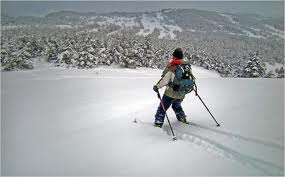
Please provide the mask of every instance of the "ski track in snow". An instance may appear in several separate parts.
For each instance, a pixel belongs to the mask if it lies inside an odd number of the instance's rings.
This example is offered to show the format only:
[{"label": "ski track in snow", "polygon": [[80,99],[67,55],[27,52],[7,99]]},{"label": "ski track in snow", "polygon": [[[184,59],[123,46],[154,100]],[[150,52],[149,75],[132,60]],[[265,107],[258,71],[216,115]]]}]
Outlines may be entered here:
[{"label": "ski track in snow", "polygon": [[223,131],[212,128],[207,127],[193,123],[190,123],[191,127],[196,128],[202,129],[211,132],[209,133],[214,133],[230,137],[234,140],[246,141],[258,144],[261,144],[269,147],[274,148],[281,150],[285,149],[284,148],[284,146],[270,142],[265,141],[248,137],[243,136],[236,134],[235,134],[228,132]]},{"label": "ski track in snow", "polygon": [[[203,133],[207,132],[211,134],[215,134],[215,136],[219,137],[224,136],[224,137],[242,145],[248,144],[249,143],[253,143],[266,146],[268,148],[283,151],[284,147],[280,145],[276,144],[239,135],[219,130],[213,128],[205,127],[191,122],[189,127],[178,122],[175,123],[172,123],[172,127],[175,134],[178,140],[189,142],[203,148],[208,151],[216,154],[222,157],[230,160],[235,161],[243,165],[254,168],[261,172],[264,175],[273,175],[273,174],[278,176],[283,175],[283,168],[278,166],[273,163],[247,155],[232,148],[226,146],[219,142],[212,139],[206,135],[199,135],[191,131],[194,129],[198,129]],[[173,136],[169,125],[165,125],[161,128],[168,134],[166,135]],[[153,125],[152,123],[148,122],[141,121],[140,119],[135,119],[139,124],[148,125]]]},{"label": "ski track in snow", "polygon": [[[205,137],[192,133],[188,132],[190,131],[185,132],[177,129],[175,129],[175,131],[177,138],[183,140],[188,141],[202,147],[206,148],[207,151],[214,152],[223,157],[232,160],[239,162],[243,164],[254,168],[260,171],[266,175],[282,175],[283,169],[280,167],[272,163],[259,159],[246,155],[235,150],[227,147],[223,145]],[[169,129],[165,129],[170,136],[171,134],[170,129],[168,128]],[[271,170],[274,169],[274,171],[268,171]]]}]

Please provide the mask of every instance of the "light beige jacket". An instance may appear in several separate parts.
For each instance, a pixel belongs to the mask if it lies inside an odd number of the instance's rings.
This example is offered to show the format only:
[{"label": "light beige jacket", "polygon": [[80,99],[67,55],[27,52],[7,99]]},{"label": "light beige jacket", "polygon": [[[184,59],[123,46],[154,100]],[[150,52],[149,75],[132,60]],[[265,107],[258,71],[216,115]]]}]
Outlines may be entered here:
[{"label": "light beige jacket", "polygon": [[[170,72],[170,67],[171,66],[167,65],[164,70],[162,76],[162,77],[158,82],[157,84],[156,84],[158,88],[162,88],[162,87],[166,86],[166,89],[164,94],[169,97],[176,99],[184,99],[185,95],[183,92],[178,92],[173,90],[173,88],[168,86],[169,83],[172,82],[173,82],[175,75],[171,70]],[[192,78],[195,82],[195,77],[193,76],[192,69],[190,71],[190,76],[194,77]],[[191,63],[187,60],[183,60],[183,64],[188,64]]]}]

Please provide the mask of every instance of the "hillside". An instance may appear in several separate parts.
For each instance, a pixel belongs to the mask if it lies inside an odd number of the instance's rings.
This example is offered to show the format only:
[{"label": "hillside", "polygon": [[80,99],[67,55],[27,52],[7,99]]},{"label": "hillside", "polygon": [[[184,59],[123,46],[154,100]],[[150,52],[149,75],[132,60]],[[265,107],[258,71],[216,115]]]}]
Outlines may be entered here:
[{"label": "hillside", "polygon": [[[49,62],[53,62],[59,65],[65,65],[69,67],[86,68],[92,68],[98,65],[120,65],[124,67],[141,67],[162,68],[171,55],[171,51],[178,46],[184,49],[188,58],[192,57],[194,64],[219,73],[225,77],[239,77],[244,76],[244,68],[252,53],[258,53],[262,64],[265,70],[268,63],[272,65],[284,65],[284,23],[282,18],[272,18],[249,14],[236,14],[222,13],[192,9],[165,9],[160,11],[132,13],[123,12],[105,13],[81,13],[69,11],[63,11],[51,13],[43,17],[13,17],[3,16],[1,22],[2,27],[1,62],[4,70],[20,69],[33,67],[29,60],[36,57],[44,58]],[[274,68],[267,71],[261,77],[284,77],[284,68],[280,67],[276,73]]]}]

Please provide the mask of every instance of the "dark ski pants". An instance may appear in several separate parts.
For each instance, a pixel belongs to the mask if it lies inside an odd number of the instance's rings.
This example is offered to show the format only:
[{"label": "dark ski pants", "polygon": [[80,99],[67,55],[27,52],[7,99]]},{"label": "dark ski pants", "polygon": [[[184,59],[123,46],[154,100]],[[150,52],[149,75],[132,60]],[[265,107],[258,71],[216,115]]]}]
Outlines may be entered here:
[{"label": "dark ski pants", "polygon": [[[176,115],[176,117],[179,121],[180,120],[186,119],[186,116],[182,108],[181,104],[183,100],[184,99],[176,99],[169,97],[165,95],[163,95],[162,100],[163,105],[166,110],[166,112],[171,105],[172,105],[172,108]],[[165,111],[164,111],[162,106],[161,103],[160,103],[156,113],[155,116],[155,124],[160,124],[162,125],[164,121],[165,115]]]}]

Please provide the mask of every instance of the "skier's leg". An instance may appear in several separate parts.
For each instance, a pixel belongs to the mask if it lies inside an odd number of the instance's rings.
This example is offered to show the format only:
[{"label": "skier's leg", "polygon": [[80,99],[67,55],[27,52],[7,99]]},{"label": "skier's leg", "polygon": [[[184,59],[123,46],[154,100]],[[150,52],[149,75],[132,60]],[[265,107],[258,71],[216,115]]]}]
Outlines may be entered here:
[{"label": "skier's leg", "polygon": [[174,111],[176,115],[176,117],[179,121],[186,122],[186,116],[181,105],[181,104],[183,100],[181,99],[175,99],[174,101],[173,99],[172,108]]},{"label": "skier's leg", "polygon": [[165,95],[163,95],[162,100],[162,102],[164,106],[164,108],[166,109],[165,112],[163,108],[161,104],[161,103],[160,103],[156,113],[155,116],[155,126],[161,127],[163,124],[165,116],[165,113],[172,103],[173,99],[174,98],[171,98]]}]

